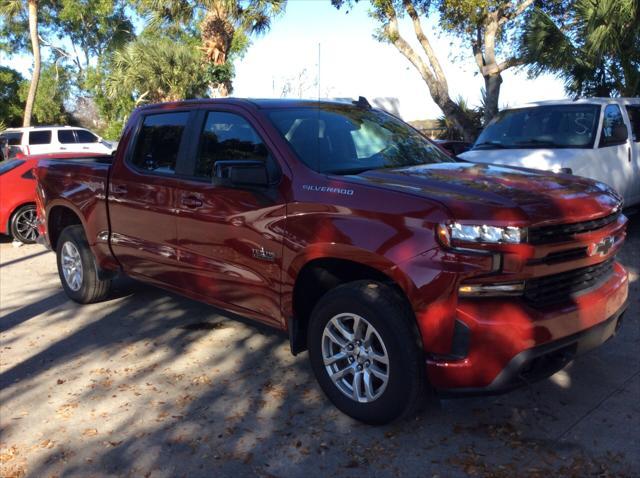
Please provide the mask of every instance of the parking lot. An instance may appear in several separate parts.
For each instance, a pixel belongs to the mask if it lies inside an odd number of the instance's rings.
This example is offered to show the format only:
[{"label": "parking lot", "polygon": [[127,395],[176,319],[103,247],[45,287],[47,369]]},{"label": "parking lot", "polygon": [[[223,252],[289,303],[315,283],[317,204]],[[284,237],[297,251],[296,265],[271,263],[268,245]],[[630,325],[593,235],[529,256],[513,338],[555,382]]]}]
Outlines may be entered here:
[{"label": "parking lot", "polygon": [[82,307],[66,299],[58,279],[54,255],[37,245],[16,247],[5,237],[0,245],[0,475],[5,477],[94,476],[170,477],[177,476],[259,476],[263,477],[358,476],[492,477],[523,476],[638,476],[640,472],[640,280],[640,215],[631,221],[628,240],[619,257],[631,273],[630,306],[619,334],[599,349],[579,359],[548,380],[503,396],[435,401],[417,417],[379,428],[363,425],[341,414],[323,397],[311,373],[306,353],[292,357],[285,336],[251,324],[226,318],[212,308],[135,282],[120,279],[110,301]]}]

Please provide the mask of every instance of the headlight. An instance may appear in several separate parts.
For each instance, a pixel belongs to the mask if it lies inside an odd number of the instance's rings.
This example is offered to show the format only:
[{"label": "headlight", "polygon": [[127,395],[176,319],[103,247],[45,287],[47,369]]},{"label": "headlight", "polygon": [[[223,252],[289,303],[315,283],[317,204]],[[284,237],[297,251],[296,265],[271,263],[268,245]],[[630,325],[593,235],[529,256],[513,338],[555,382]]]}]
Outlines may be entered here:
[{"label": "headlight", "polygon": [[497,244],[501,243],[516,244],[524,242],[526,238],[526,229],[511,226],[501,227],[485,225],[471,225],[465,224],[454,223],[450,224],[440,224],[437,229],[438,239],[446,246],[451,246],[454,242],[469,243],[482,243]]}]

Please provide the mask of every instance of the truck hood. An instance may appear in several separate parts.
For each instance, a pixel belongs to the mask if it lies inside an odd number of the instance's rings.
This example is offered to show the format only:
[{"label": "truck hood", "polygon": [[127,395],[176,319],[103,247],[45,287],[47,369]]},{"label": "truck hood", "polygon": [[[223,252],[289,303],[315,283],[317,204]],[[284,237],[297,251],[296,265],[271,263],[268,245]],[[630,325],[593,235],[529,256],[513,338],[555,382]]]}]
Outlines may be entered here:
[{"label": "truck hood", "polygon": [[566,166],[569,161],[577,156],[584,156],[585,151],[590,151],[585,149],[563,148],[552,149],[544,148],[537,148],[535,149],[492,149],[472,150],[462,153],[458,157],[466,161],[483,163],[518,166],[535,169],[554,171]]},{"label": "truck hood", "polygon": [[442,163],[402,168],[372,170],[353,177],[359,182],[404,192],[434,200],[446,206],[457,221],[482,221],[487,224],[508,224],[526,226],[579,222],[605,216],[620,207],[621,198],[607,186],[596,181],[569,175],[517,168],[475,163]]}]

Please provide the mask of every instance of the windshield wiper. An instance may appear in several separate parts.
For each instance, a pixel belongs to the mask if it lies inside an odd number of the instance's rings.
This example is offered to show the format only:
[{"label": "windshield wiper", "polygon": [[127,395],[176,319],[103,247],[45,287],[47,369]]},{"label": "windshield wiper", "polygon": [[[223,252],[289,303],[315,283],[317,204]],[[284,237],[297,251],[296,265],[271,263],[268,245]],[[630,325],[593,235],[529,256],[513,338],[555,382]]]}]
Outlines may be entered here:
[{"label": "windshield wiper", "polygon": [[327,170],[323,171],[324,174],[347,175],[356,175],[377,168],[369,167],[361,167],[357,168],[347,168],[343,169]]},{"label": "windshield wiper", "polygon": [[531,139],[531,140],[518,141],[513,144],[520,146],[537,146],[558,147],[564,147],[564,145],[559,144],[552,141],[546,140]]},{"label": "windshield wiper", "polygon": [[498,142],[494,141],[487,141],[474,145],[472,149],[477,149],[483,147],[487,147],[487,149],[503,149],[507,147]]}]

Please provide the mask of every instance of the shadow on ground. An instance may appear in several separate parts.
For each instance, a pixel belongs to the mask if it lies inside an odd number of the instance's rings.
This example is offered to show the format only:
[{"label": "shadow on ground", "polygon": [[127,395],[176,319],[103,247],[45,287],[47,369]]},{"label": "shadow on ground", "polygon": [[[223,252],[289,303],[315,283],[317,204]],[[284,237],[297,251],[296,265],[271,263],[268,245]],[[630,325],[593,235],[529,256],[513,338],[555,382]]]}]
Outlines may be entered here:
[{"label": "shadow on ground", "polygon": [[[338,413],[321,394],[308,367],[306,353],[292,358],[286,338],[271,330],[228,318],[208,307],[129,280],[120,281],[113,297],[105,303],[82,307],[67,301],[57,282],[53,255],[37,256],[38,248],[6,261],[3,248],[0,384],[2,438],[0,460],[3,476],[176,476],[377,476],[632,476],[640,467],[638,452],[640,369],[636,352],[640,346],[638,288],[640,237],[640,217],[635,217],[621,259],[632,269],[632,301],[621,335],[542,383],[500,397],[444,400],[411,419],[378,428],[362,425]],[[20,290],[5,291],[5,282],[26,264],[43,268],[42,284],[19,283]]]}]

